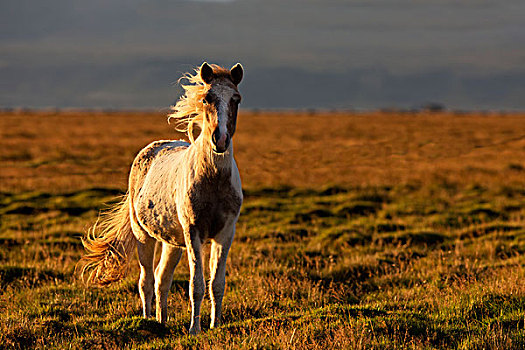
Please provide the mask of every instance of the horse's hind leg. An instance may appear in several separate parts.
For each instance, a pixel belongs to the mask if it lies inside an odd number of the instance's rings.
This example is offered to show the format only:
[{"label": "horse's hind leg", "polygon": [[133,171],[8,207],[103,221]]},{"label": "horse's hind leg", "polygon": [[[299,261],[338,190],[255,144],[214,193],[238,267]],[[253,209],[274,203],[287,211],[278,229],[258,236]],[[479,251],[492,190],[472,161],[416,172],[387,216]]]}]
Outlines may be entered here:
[{"label": "horse's hind leg", "polygon": [[154,259],[156,240],[150,237],[147,237],[144,243],[137,241],[137,246],[140,268],[141,270],[139,282],[139,291],[143,307],[143,315],[145,318],[149,318],[151,314],[151,306],[154,288]]},{"label": "horse's hind leg", "polygon": [[167,320],[167,300],[169,291],[172,283],[174,270],[179,262],[182,255],[182,249],[162,242],[162,251],[161,258],[155,270],[155,283],[156,305],[156,317],[158,322],[165,323]]}]

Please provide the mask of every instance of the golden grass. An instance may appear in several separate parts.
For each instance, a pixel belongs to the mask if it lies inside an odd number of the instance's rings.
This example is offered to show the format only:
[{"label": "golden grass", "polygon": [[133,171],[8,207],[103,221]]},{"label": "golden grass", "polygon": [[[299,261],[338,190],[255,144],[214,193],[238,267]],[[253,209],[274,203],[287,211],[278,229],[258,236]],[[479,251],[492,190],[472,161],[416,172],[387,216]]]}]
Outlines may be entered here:
[{"label": "golden grass", "polygon": [[[497,184],[501,178],[508,183],[521,183],[523,174],[518,170],[525,166],[525,115],[452,114],[328,113],[310,114],[289,112],[253,113],[242,111],[239,117],[237,132],[234,139],[235,151],[244,186],[249,188],[266,186],[287,185],[299,187],[314,187],[329,184],[360,186],[418,182],[427,183],[439,180],[466,183]],[[0,191],[25,191],[33,189],[48,189],[54,192],[97,186],[125,188],[129,167],[135,154],[152,140],[184,138],[168,125],[166,115],[159,113],[92,113],[66,112],[62,113],[8,114],[0,115],[0,159],[2,166],[0,177]]]}]

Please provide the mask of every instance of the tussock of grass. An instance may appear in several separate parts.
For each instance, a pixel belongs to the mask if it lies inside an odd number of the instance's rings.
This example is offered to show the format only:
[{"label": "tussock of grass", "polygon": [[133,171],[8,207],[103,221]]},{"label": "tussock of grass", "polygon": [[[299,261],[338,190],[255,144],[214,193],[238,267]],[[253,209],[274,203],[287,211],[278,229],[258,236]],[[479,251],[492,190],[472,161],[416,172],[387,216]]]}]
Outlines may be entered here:
[{"label": "tussock of grass", "polygon": [[348,204],[345,204],[337,208],[335,214],[340,217],[346,218],[352,216],[367,215],[375,213],[380,205],[381,202],[373,202],[359,201]]},{"label": "tussock of grass", "polygon": [[427,231],[420,231],[418,232],[401,232],[397,234],[392,235],[392,234],[378,236],[378,240],[379,240],[387,244],[412,245],[420,245],[435,246],[445,241],[447,237],[443,234],[437,232]]}]

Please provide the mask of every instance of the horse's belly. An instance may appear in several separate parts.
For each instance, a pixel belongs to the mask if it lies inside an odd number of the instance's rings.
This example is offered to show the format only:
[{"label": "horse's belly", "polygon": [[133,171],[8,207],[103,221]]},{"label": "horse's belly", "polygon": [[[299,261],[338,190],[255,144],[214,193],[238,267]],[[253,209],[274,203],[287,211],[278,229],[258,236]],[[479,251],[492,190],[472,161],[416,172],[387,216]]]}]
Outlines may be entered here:
[{"label": "horse's belly", "polygon": [[144,227],[150,236],[158,240],[174,245],[185,246],[183,231],[176,212],[175,206],[167,206],[162,203],[155,204],[151,199],[149,202],[141,205],[137,208],[137,218],[142,226]]}]

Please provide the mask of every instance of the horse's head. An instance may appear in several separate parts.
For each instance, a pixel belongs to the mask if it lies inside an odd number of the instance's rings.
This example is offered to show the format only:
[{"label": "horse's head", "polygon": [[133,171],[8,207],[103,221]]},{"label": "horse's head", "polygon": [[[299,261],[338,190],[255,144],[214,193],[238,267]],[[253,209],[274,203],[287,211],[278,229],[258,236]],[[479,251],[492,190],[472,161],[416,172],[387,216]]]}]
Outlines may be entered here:
[{"label": "horse's head", "polygon": [[224,153],[229,147],[231,139],[235,133],[238,109],[241,98],[237,87],[243,76],[243,67],[238,63],[229,70],[214,65],[210,66],[206,61],[200,68],[200,75],[203,82],[210,86],[203,100],[204,108],[204,120],[203,131],[211,142],[212,148],[215,153]]}]

